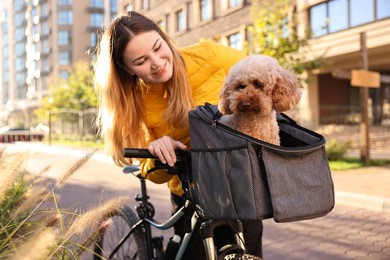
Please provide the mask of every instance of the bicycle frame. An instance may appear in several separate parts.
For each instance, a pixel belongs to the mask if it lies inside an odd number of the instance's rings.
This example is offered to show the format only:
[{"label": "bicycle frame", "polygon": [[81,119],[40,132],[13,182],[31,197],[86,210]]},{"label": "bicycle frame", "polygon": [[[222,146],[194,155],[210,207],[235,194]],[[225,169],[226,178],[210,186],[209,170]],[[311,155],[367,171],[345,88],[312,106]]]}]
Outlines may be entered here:
[{"label": "bicycle frame", "polygon": [[[180,219],[184,216],[184,211],[187,205],[182,207],[173,215],[169,219],[163,223],[159,223],[152,219],[149,213],[150,210],[149,205],[149,197],[147,193],[146,182],[142,176],[138,174],[139,175],[134,175],[140,180],[141,184],[141,196],[137,196],[137,200],[141,202],[137,208],[140,207],[142,208],[142,217],[130,230],[122,239],[114,249],[109,256],[110,260],[116,253],[123,244],[131,235],[137,228],[145,228],[145,239],[147,243],[147,247],[148,255],[149,259],[152,259],[153,252],[152,239],[152,235],[151,226],[161,230],[166,230],[170,228]],[[186,233],[180,246],[179,250],[177,254],[176,259],[181,259],[188,244],[192,236],[192,232],[190,233]],[[198,216],[195,212],[192,217],[191,224],[191,230],[194,230],[196,224],[198,220]],[[139,213],[139,210],[136,211]]]},{"label": "bicycle frame", "polygon": [[[134,225],[133,225],[128,233],[115,248],[109,257],[111,259],[116,252],[137,228],[145,228],[145,233],[144,231],[147,247],[147,252],[149,259],[152,259],[153,253],[153,247],[151,227],[154,227],[161,230],[165,230],[171,228],[180,219],[184,216],[184,210],[192,203],[187,200],[185,205],[180,209],[164,223],[159,223],[153,219],[153,215],[154,211],[153,207],[149,202],[149,197],[147,193],[146,180],[140,173],[136,175],[133,173],[141,169],[137,166],[128,166],[124,168],[124,172],[131,173],[139,179],[141,183],[141,196],[137,196],[136,200],[140,202],[139,206],[137,206],[137,210],[140,220]],[[213,233],[215,228],[225,225],[230,226],[234,231],[235,244],[231,245],[227,245],[223,248],[221,248],[223,254],[230,250],[236,250],[239,252],[245,253],[245,248],[242,223],[238,220],[209,220],[201,223],[201,228],[200,228],[207,259],[212,260],[217,260],[217,253],[214,244]],[[199,218],[196,212],[194,212],[191,219],[191,232],[185,234],[182,240],[177,254],[175,260],[181,259],[190,240]],[[155,158],[157,157],[152,155],[145,149],[139,149],[125,148],[124,153],[125,157],[134,158]],[[177,151],[177,162],[181,162],[185,169],[185,173],[188,175],[190,171],[190,160],[187,154],[183,151]],[[168,169],[166,165],[164,166],[160,164],[149,170],[147,174],[157,169]],[[176,166],[169,168],[175,172],[179,172]]]}]

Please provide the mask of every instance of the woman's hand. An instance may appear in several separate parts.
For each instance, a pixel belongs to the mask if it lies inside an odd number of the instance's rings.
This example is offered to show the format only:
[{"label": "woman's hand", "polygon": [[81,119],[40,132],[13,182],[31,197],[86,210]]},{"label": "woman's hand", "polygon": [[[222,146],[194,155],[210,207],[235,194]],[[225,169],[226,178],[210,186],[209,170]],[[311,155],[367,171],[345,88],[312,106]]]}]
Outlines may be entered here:
[{"label": "woman's hand", "polygon": [[168,136],[164,136],[151,142],[148,146],[148,151],[154,155],[156,155],[163,164],[167,164],[172,167],[173,167],[176,161],[176,157],[175,150],[179,149],[183,150],[187,148],[187,146],[182,143],[182,142],[174,140]]}]

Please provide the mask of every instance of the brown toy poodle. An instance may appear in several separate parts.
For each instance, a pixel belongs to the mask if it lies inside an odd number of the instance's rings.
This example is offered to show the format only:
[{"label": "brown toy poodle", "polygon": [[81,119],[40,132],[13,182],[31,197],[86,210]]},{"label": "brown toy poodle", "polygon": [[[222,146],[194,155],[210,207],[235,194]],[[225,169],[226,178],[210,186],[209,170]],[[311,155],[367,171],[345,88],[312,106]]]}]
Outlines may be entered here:
[{"label": "brown toy poodle", "polygon": [[226,78],[220,94],[219,110],[223,115],[220,122],[257,139],[280,146],[279,129],[276,118],[276,112],[283,112],[291,109],[299,102],[301,95],[301,87],[295,74],[291,71],[280,66],[277,60],[269,56],[263,55],[252,55],[236,63],[230,70]]}]

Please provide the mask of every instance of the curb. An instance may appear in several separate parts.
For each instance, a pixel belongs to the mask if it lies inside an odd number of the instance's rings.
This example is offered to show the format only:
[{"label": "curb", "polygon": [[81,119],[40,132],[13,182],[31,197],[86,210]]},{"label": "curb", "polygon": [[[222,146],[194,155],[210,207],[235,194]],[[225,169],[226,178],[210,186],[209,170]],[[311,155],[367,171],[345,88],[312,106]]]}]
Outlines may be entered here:
[{"label": "curb", "polygon": [[389,212],[390,214],[390,198],[376,196],[350,192],[339,191],[335,191],[335,199],[337,204],[341,204],[356,207],[382,212]]}]

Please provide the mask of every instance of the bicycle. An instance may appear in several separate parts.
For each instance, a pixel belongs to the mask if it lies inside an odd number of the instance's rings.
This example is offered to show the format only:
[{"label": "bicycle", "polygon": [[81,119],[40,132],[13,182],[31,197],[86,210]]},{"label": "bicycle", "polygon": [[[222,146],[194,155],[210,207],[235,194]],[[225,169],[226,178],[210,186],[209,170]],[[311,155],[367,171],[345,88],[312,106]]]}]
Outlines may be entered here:
[{"label": "bicycle", "polygon": [[[136,212],[126,206],[118,210],[112,218],[114,227],[104,232],[94,249],[94,260],[101,259],[139,259],[154,260],[167,259],[167,253],[164,249],[162,236],[157,237],[152,235],[152,227],[162,230],[166,230],[172,228],[175,223],[184,216],[186,210],[191,207],[191,203],[188,199],[185,205],[181,208],[165,222],[161,223],[154,219],[155,211],[154,207],[150,202],[146,184],[146,180],[140,173],[140,167],[136,165],[134,166],[126,166],[122,169],[124,173],[131,173],[139,179],[141,188],[141,194],[138,194],[135,199],[139,203],[136,207]],[[232,259],[261,259],[246,254],[243,233],[243,229],[241,221],[237,220],[201,220],[194,210],[191,219],[191,232],[185,234],[177,248],[174,259],[181,259],[187,247],[198,221],[201,221],[200,230],[206,254],[207,260]],[[181,173],[180,178],[187,181],[191,173],[190,164],[190,156],[189,152],[176,150],[177,161],[175,165],[171,167],[158,161],[156,156],[152,155],[147,149],[140,149],[124,148],[124,156],[128,158],[152,158],[156,159],[155,166],[146,173],[149,174],[158,169],[165,169],[168,173],[175,174]],[[214,239],[214,230],[222,226],[227,226],[233,229],[233,244],[229,243],[217,249]],[[182,187],[188,190],[188,184]]]}]

